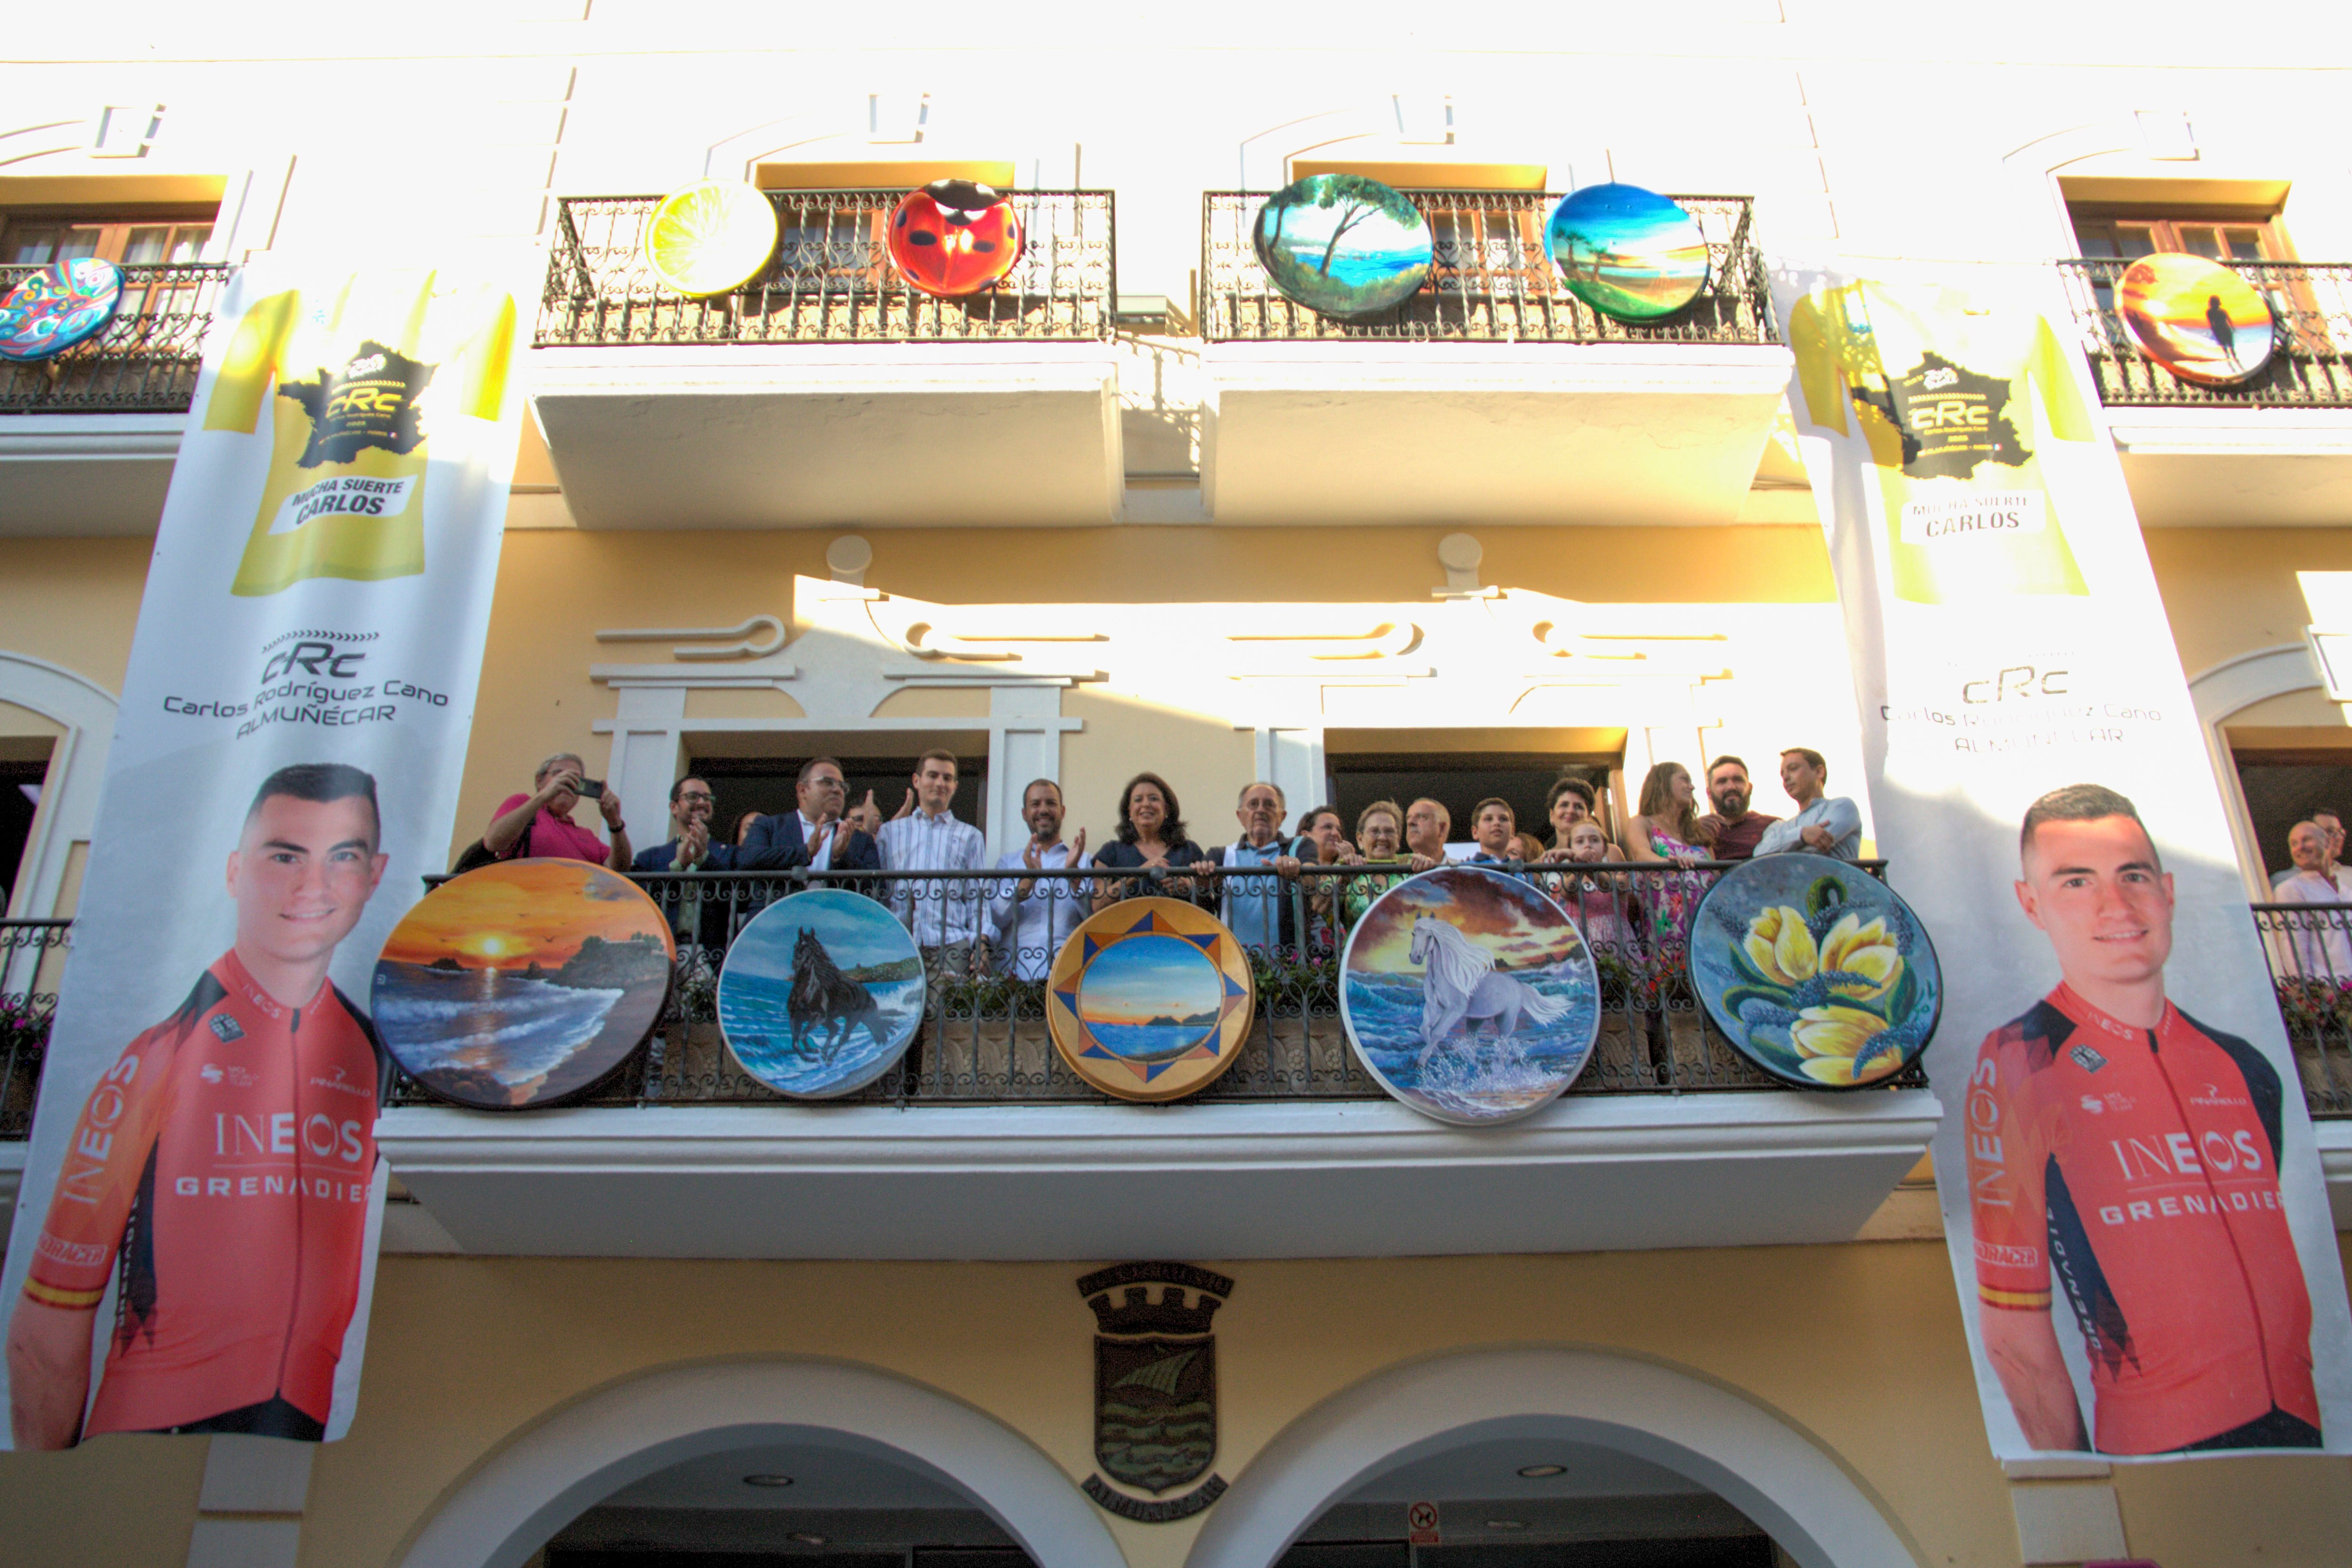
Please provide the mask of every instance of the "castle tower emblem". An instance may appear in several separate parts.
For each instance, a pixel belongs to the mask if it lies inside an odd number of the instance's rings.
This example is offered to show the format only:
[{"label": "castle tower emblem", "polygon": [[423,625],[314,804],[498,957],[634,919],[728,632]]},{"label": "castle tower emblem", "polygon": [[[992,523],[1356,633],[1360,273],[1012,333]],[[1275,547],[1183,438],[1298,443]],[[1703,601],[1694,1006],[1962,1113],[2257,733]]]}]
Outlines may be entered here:
[{"label": "castle tower emblem", "polygon": [[1166,1522],[1197,1513],[1215,1501],[1227,1484],[1214,1475],[1176,1496],[1209,1470],[1217,1447],[1215,1349],[1211,1320],[1234,1290],[1231,1279],[1188,1265],[1161,1262],[1123,1264],[1086,1275],[1076,1284],[1097,1317],[1095,1367],[1095,1453],[1101,1472],[1088,1478],[1083,1489],[1099,1506],[1142,1522]]}]

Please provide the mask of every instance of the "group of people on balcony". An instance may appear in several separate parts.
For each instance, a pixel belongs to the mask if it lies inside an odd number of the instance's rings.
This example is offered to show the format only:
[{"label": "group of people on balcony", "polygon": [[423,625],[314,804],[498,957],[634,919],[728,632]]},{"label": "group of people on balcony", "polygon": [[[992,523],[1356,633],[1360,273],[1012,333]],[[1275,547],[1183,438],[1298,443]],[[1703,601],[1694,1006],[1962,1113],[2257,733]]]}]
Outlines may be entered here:
[{"label": "group of people on balcony", "polygon": [[[1405,878],[1451,860],[1452,813],[1435,797],[1376,801],[1358,812],[1351,838],[1336,805],[1315,806],[1285,833],[1289,809],[1278,784],[1255,780],[1239,793],[1234,841],[1205,847],[1192,838],[1173,786],[1155,772],[1138,773],[1121,790],[1115,834],[1089,856],[1085,829],[1065,839],[1066,802],[1055,780],[1032,780],[1021,797],[1027,840],[988,863],[982,831],[952,812],[961,770],[951,752],[925,752],[897,816],[884,820],[871,793],[853,806],[840,762],[813,757],[797,771],[793,810],[740,815],[730,840],[710,834],[715,795],[708,781],[689,773],[670,790],[670,837],[644,851],[633,851],[617,795],[585,777],[581,758],[560,752],[540,764],[532,791],[503,801],[482,839],[490,856],[563,856],[638,872],[811,870],[966,874],[892,879],[877,889],[911,932],[934,974],[957,977],[997,971],[1039,980],[1071,931],[1093,910],[1147,892],[1211,906],[1244,945],[1270,952],[1333,946],[1382,892]],[[1862,823],[1853,800],[1826,795],[1827,765],[1817,751],[1792,747],[1779,758],[1782,789],[1798,809],[1785,819],[1752,810],[1753,784],[1743,759],[1719,755],[1707,767],[1704,816],[1687,767],[1662,761],[1645,774],[1622,847],[1607,836],[1592,784],[1572,773],[1559,776],[1546,794],[1551,844],[1520,830],[1510,801],[1489,796],[1472,811],[1473,852],[1458,859],[1531,879],[1568,904],[1602,950],[1681,942],[1705,883],[1699,865],[1800,850],[1856,859]],[[1608,863],[1674,868],[1642,879],[1578,875],[1566,867]],[[571,819],[581,801],[595,803],[610,843]],[[1301,878],[1311,866],[1364,868],[1356,875]]]}]

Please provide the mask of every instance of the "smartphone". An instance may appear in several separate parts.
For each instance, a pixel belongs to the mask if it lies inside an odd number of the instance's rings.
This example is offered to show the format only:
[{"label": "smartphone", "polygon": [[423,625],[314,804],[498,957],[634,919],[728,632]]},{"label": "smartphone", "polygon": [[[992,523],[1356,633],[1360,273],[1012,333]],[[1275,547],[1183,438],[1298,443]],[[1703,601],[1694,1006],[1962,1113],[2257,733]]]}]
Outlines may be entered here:
[{"label": "smartphone", "polygon": [[591,800],[600,800],[604,794],[605,784],[604,781],[583,778],[577,787],[576,793],[580,797]]}]

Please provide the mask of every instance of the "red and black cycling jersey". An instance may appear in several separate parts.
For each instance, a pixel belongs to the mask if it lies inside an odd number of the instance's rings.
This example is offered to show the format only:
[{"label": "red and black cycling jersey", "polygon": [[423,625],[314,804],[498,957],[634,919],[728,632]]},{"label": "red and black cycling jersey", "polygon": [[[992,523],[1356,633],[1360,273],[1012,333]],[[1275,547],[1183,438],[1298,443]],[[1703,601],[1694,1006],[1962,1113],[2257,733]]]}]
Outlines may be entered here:
[{"label": "red and black cycling jersey", "polygon": [[1965,1131],[1979,1302],[1983,1310],[2049,1310],[2053,1271],[2064,1287],[2090,1351],[2096,1449],[2125,1455],[2176,1450],[2282,1411],[2316,1427],[2321,1421],[2312,1376],[2310,1297],[2280,1192],[2283,1085],[2275,1068],[2248,1042],[2201,1026],[2168,1003],[2155,1030],[2125,1026],[2062,984],[2038,1005],[1985,1038],[1969,1088]]},{"label": "red and black cycling jersey", "polygon": [[136,1037],[93,1089],[78,1118],[23,1290],[28,1300],[71,1310],[97,1307],[112,1274],[120,1285],[105,1365],[82,1435],[197,1426],[279,1400],[324,1427],[343,1337],[357,1305],[376,1154],[373,1128],[387,1063],[364,1016],[328,982],[301,1007],[287,1007],[256,983],[232,951],[211,966],[172,1016]]}]

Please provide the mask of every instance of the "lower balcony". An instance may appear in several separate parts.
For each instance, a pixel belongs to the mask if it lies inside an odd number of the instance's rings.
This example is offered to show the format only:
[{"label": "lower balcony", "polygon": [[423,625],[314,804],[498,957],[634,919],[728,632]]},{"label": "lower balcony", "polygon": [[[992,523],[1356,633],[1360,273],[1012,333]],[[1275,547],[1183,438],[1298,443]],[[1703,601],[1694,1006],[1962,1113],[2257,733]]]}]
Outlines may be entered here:
[{"label": "lower balcony", "polygon": [[[1391,1100],[1353,1057],[1338,1014],[1337,958],[1327,944],[1253,954],[1258,999],[1237,1065],[1196,1097],[1166,1106],[1117,1102],[1071,1073],[1050,1043],[1042,984],[995,972],[932,987],[908,1058],[862,1093],[824,1102],[788,1101],[746,1074],[729,1053],[713,1016],[713,951],[765,901],[805,885],[799,875],[640,876],[635,879],[674,911],[697,896],[708,949],[682,945],[679,977],[654,1037],[611,1079],[566,1108],[500,1115],[448,1108],[404,1082],[381,1123],[381,1140],[416,1209],[387,1222],[446,1250],[530,1255],[1021,1259],[1113,1256],[1315,1257],[1545,1252],[1842,1240],[1857,1234],[1924,1152],[1937,1109],[1916,1072],[1891,1088],[1841,1095],[1781,1089],[1706,1026],[1685,985],[1677,952],[1632,946],[1601,950],[1605,1010],[1595,1056],[1566,1096],[1533,1116],[1496,1129],[1451,1128]],[[887,879],[919,889],[918,907],[985,895],[998,879],[940,873]],[[1661,874],[1616,866],[1610,873],[1635,890]],[[1309,928],[1309,892],[1289,888]]]}]

